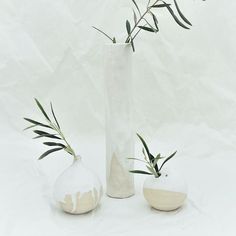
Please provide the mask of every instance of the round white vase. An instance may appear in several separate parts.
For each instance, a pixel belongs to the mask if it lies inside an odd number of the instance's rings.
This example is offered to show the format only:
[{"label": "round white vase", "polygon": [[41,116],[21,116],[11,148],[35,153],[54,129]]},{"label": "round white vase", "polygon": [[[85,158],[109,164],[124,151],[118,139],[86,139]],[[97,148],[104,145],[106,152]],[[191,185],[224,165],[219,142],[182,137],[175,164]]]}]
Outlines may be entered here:
[{"label": "round white vase", "polygon": [[171,173],[167,173],[169,174],[163,173],[159,178],[155,178],[155,176],[148,176],[145,181],[143,187],[143,193],[145,198],[149,204],[149,205],[158,210],[165,211],[170,211],[175,210],[182,206],[184,203],[186,199],[187,195],[187,188],[186,184],[181,176],[175,172]]},{"label": "round white vase", "polygon": [[72,165],[63,172],[58,178],[55,183],[54,190],[54,198],[63,211],[73,214],[82,214],[90,211],[96,208],[100,201],[102,196],[103,192],[102,186],[97,176],[91,171],[85,167],[79,155],[74,161]]}]

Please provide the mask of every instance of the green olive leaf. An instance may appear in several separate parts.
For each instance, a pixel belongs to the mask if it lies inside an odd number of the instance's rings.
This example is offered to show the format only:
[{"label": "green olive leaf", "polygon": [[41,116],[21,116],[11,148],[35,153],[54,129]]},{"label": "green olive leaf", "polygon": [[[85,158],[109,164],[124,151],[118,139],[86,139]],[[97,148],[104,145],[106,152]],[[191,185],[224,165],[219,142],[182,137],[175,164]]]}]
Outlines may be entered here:
[{"label": "green olive leaf", "polygon": [[157,31],[159,31],[158,22],[157,18],[151,11],[151,14],[153,18],[154,23]]},{"label": "green olive leaf", "polygon": [[137,27],[143,30],[151,32],[155,32],[155,33],[158,31],[153,28],[148,27],[144,26],[139,26]]},{"label": "green olive leaf", "polygon": [[34,124],[34,125],[29,126],[24,129],[24,131],[35,127],[38,126]]},{"label": "green olive leaf", "polygon": [[192,26],[191,22],[184,16],[179,7],[176,0],[174,0],[175,6],[177,10],[179,15],[185,23],[186,23],[191,26]]},{"label": "green olive leaf", "polygon": [[33,124],[48,128],[52,129],[52,127],[50,127],[50,126],[36,121],[28,118],[24,118],[25,120]]},{"label": "green olive leaf", "polygon": [[140,174],[153,175],[153,174],[145,171],[139,170],[132,170],[128,172],[138,174]]},{"label": "green olive leaf", "polygon": [[172,5],[170,4],[164,3],[162,4],[152,5],[151,8],[162,8]]},{"label": "green olive leaf", "polygon": [[137,133],[137,135],[141,141],[149,158],[151,157],[149,157],[150,153],[148,147],[146,143],[142,137]]},{"label": "green olive leaf", "polygon": [[50,119],[44,109],[40,102],[35,98],[36,103],[39,108],[48,121],[50,121]]},{"label": "green olive leaf", "polygon": [[134,24],[137,24],[137,16],[134,10],[133,11]]},{"label": "green olive leaf", "polygon": [[91,27],[93,28],[105,36],[109,39],[114,43],[113,40],[110,36],[100,29],[94,26]]},{"label": "green olive leaf", "polygon": [[169,12],[172,16],[176,23],[183,28],[188,29],[190,28],[186,26],[177,18],[177,17],[174,13],[174,12],[170,6],[166,6],[166,8],[167,8]]},{"label": "green olive leaf", "polygon": [[156,166],[159,159],[157,158],[155,158],[153,164],[154,168]]},{"label": "green olive leaf", "polygon": [[167,158],[165,160],[162,164],[159,170],[160,171],[167,161],[168,161],[172,158],[174,157],[177,152],[176,150],[173,154],[172,154]]},{"label": "green olive leaf", "polygon": [[35,137],[32,139],[44,138],[42,137],[56,139],[62,139],[54,134],[50,134],[46,132],[38,130],[34,130],[34,134],[35,133],[39,135]]},{"label": "green olive leaf", "polygon": [[126,27],[128,35],[130,35],[131,31],[131,26],[129,21],[127,19],[126,21]]},{"label": "green olive leaf", "polygon": [[64,144],[52,142],[43,142],[44,145],[51,146],[59,146],[63,148],[67,148],[66,147]]},{"label": "green olive leaf", "polygon": [[39,160],[43,159],[43,158],[52,153],[63,149],[64,148],[53,148],[55,149],[51,149],[42,154],[38,159]]},{"label": "green olive leaf", "polygon": [[141,12],[136,2],[134,1],[136,0],[132,0],[132,1],[137,9],[141,17]]},{"label": "green olive leaf", "polygon": [[133,38],[131,38],[131,44],[133,52],[135,52],[134,41],[133,43]]},{"label": "green olive leaf", "polygon": [[59,122],[58,122],[53,109],[52,103],[50,103],[51,111],[55,121],[59,129],[60,129],[60,127]]}]

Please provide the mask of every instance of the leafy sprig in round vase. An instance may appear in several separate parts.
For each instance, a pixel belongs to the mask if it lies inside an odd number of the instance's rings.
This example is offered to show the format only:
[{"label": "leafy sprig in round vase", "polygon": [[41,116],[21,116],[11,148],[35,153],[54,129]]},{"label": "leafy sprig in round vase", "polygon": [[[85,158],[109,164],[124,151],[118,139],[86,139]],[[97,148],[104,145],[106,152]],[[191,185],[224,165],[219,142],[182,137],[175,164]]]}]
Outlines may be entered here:
[{"label": "leafy sprig in round vase", "polygon": [[37,134],[36,139],[47,139],[47,142],[43,142],[44,145],[51,148],[42,154],[38,159],[41,160],[47,156],[54,153],[62,150],[73,157],[74,160],[72,165],[68,168],[60,175],[56,181],[54,189],[54,197],[59,206],[67,213],[76,214],[82,214],[91,211],[97,207],[101,199],[103,190],[100,182],[96,175],[83,164],[81,157],[76,155],[74,150],[68,142],[63,133],[60,125],[56,116],[51,102],[50,106],[51,110],[51,115],[48,114],[41,104],[36,98],[35,101],[45,120],[44,122],[34,120],[30,118],[23,118],[32,125],[28,126],[25,130],[31,129],[35,129],[32,131]]},{"label": "leafy sprig in round vase", "polygon": [[146,179],[143,186],[143,193],[145,198],[149,204],[149,205],[158,210],[167,211],[171,211],[177,209],[183,205],[187,197],[187,187],[185,182],[183,178],[176,171],[172,172],[165,173],[162,169],[166,163],[170,160],[176,155],[177,151],[173,153],[167,157],[163,157],[159,152],[157,155],[153,155],[150,151],[147,144],[141,136],[137,134],[143,145],[144,160],[136,158],[128,158],[144,162],[148,171],[140,170],[131,170],[130,173],[150,175]]}]

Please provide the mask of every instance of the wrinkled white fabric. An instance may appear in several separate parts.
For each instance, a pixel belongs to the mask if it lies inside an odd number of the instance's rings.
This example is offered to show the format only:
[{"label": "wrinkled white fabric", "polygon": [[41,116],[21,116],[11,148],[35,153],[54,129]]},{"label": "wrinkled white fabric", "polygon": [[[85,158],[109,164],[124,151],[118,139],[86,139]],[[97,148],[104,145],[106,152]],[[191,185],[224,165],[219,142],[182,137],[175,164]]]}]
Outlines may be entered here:
[{"label": "wrinkled white fabric", "polygon": [[[184,209],[170,213],[157,212],[148,207],[142,195],[142,184],[145,176],[135,176],[137,194],[129,199],[117,200],[104,197],[101,206],[93,213],[83,216],[72,216],[64,214],[54,208],[51,197],[52,186],[57,176],[73,161],[62,152],[39,162],[36,158],[46,149],[37,141],[31,140],[32,134],[21,131],[26,125],[23,116],[41,119],[32,97],[37,97],[46,105],[53,101],[57,116],[66,135],[87,165],[91,167],[105,183],[104,100],[104,88],[102,55],[103,44],[109,41],[90,27],[94,25],[121,40],[126,36],[125,22],[127,18],[132,22],[132,1],[122,0],[98,0],[94,1],[80,0],[20,0],[0,0],[0,136],[1,144],[0,167],[0,235],[8,236],[57,235],[158,235],[221,235],[234,236],[236,232],[234,225],[236,214],[235,164],[236,126],[236,93],[235,68],[236,56],[235,48],[236,34],[236,2],[232,0],[226,1],[179,0],[179,4],[185,14],[194,25],[190,31],[180,29],[166,11],[162,10],[158,13],[160,30],[159,34],[142,33],[135,43],[136,51],[134,55],[134,123],[136,130],[146,138],[152,152],[161,152],[167,155],[178,149],[178,156],[167,166],[183,173],[189,186],[189,197]],[[137,157],[141,157],[141,144],[137,141],[136,150]],[[146,1],[140,0],[140,4],[145,7]],[[139,162],[136,167],[142,167]]]}]

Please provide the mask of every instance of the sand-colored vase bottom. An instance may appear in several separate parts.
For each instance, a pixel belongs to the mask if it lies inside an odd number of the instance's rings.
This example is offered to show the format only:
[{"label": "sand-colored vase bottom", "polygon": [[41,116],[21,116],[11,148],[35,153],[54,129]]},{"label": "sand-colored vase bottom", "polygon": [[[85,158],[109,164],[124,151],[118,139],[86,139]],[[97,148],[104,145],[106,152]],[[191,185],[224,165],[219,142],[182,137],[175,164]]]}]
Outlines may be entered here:
[{"label": "sand-colored vase bottom", "polygon": [[116,198],[126,198],[130,197],[135,194],[134,193],[134,189],[133,176],[129,173],[127,169],[125,169],[123,165],[118,161],[118,159],[114,153],[111,160],[109,177],[107,180],[107,194],[109,197]]},{"label": "sand-colored vase bottom", "polygon": [[72,214],[82,214],[90,211],[94,209],[95,209],[99,202],[102,195],[102,191],[101,189],[99,194],[95,188],[94,189],[93,191],[86,192],[81,194],[80,192],[77,193],[75,197],[75,199],[73,199],[73,196],[69,194],[65,195],[64,202],[60,202],[61,208],[66,212]]},{"label": "sand-colored vase bottom", "polygon": [[182,206],[187,196],[185,193],[175,192],[163,190],[153,189],[148,188],[144,188],[143,190],[144,196],[145,198],[152,207],[158,210],[165,211],[170,211],[175,210]]}]

